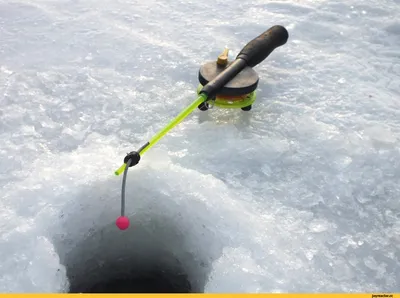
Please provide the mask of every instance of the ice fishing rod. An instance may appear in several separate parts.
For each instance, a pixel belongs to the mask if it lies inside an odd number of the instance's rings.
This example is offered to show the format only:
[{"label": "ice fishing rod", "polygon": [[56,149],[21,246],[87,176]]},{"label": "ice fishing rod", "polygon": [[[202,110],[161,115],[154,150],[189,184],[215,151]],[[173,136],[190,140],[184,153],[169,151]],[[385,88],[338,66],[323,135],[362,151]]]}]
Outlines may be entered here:
[{"label": "ice fishing rod", "polygon": [[[254,99],[252,95],[258,84],[258,77],[252,68],[259,64],[265,59],[278,47],[284,45],[287,41],[289,36],[288,32],[283,26],[275,25],[264,32],[254,39],[247,43],[231,63],[227,64],[227,52],[215,63],[210,64],[202,68],[199,73],[199,79],[202,84],[198,91],[198,98],[183,110],[152,138],[136,151],[132,151],[125,156],[123,165],[114,172],[117,176],[123,173],[121,197],[121,216],[117,219],[116,224],[119,229],[124,230],[129,227],[129,219],[125,215],[125,187],[128,168],[137,165],[144,153],[152,147],[164,136],[197,108],[201,110],[207,110],[210,100],[215,103],[222,98],[220,95],[221,91],[228,96],[230,102],[239,99],[243,102],[238,104],[234,107],[241,107],[244,111]],[[250,94],[250,98],[247,102],[243,103],[244,98]],[[219,101],[222,107],[226,107],[227,105]]]}]

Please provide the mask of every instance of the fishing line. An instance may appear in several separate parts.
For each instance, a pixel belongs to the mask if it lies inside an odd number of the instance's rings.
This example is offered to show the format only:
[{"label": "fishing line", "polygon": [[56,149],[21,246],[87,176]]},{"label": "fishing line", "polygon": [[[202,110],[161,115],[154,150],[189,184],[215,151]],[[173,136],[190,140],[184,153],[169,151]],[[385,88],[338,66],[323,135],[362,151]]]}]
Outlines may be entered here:
[{"label": "fishing line", "polygon": [[126,185],[127,173],[132,161],[130,158],[127,162],[126,167],[124,170],[122,182],[121,199],[121,216],[124,216],[125,214],[125,195]]}]

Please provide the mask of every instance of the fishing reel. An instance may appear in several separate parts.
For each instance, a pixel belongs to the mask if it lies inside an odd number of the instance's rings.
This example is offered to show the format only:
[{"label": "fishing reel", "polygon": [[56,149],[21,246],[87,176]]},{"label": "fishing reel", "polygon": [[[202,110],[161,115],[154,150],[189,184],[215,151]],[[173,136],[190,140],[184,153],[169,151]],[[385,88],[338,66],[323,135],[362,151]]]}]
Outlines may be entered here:
[{"label": "fishing reel", "polygon": [[[214,106],[221,108],[230,108],[241,109],[244,111],[249,111],[252,109],[252,105],[256,99],[256,91],[259,81],[259,77],[256,71],[251,67],[247,66],[231,80],[218,91],[218,94],[199,105],[198,109],[202,111],[206,111]],[[209,61],[202,65],[198,74],[199,83],[197,90],[197,94],[200,94],[202,88],[215,78],[232,64],[232,62],[228,60],[229,49],[226,48],[218,57],[216,61]]]}]

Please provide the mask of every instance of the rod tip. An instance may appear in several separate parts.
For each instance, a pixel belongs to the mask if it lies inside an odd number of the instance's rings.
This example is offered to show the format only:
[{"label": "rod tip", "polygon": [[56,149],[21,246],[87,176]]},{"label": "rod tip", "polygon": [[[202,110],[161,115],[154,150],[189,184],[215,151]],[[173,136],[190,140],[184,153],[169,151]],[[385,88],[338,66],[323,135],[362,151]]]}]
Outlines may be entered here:
[{"label": "rod tip", "polygon": [[114,172],[115,175],[118,176],[122,173],[124,172],[126,166],[125,162],[121,167]]}]

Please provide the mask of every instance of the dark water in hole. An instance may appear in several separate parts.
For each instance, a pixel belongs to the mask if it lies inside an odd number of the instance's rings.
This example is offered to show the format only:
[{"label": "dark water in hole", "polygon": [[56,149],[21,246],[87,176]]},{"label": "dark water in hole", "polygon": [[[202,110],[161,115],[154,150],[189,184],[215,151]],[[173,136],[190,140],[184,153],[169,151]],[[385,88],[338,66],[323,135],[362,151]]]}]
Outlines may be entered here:
[{"label": "dark water in hole", "polygon": [[72,280],[69,293],[192,293],[192,287],[188,279],[187,275],[171,272],[154,271],[146,272],[142,272],[142,274],[138,268],[138,272],[133,272],[129,274],[110,276],[103,280],[91,280],[90,276],[88,276],[82,280]]}]

